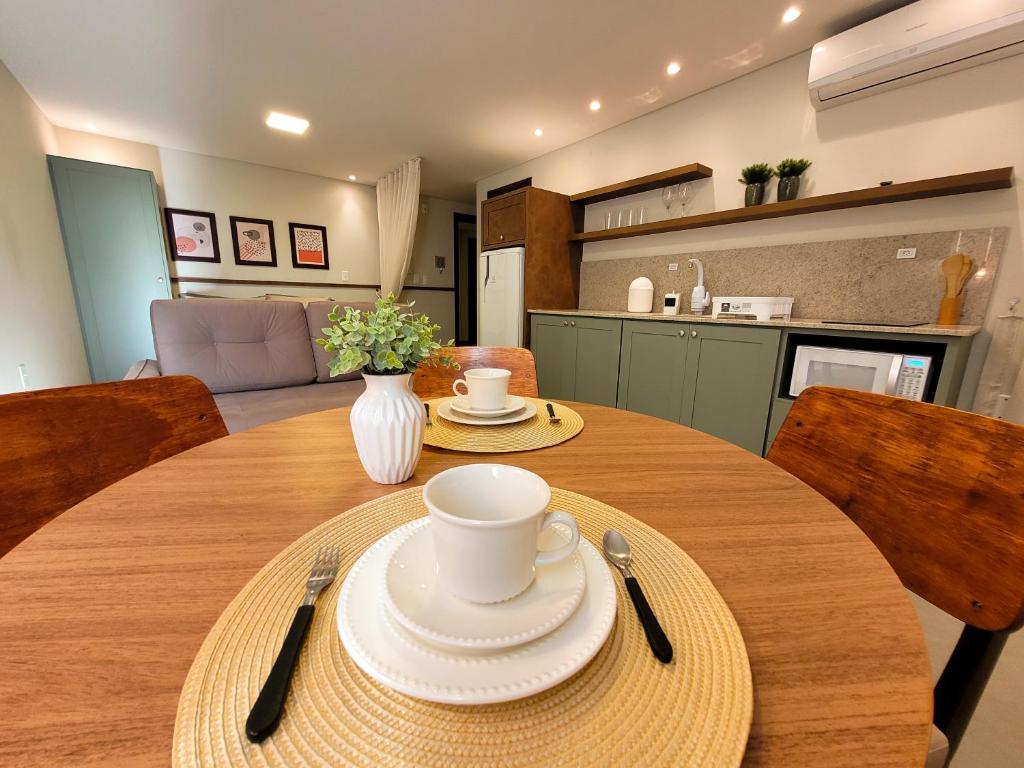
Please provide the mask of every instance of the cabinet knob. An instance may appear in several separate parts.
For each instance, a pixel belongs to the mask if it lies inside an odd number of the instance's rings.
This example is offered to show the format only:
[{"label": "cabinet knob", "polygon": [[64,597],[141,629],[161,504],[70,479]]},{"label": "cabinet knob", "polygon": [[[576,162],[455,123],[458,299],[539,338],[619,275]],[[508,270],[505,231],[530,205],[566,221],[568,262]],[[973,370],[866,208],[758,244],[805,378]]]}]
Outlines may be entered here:
[{"label": "cabinet knob", "polygon": [[504,239],[504,235],[502,234],[500,235],[499,236],[499,241],[503,241]]},{"label": "cabinet knob", "polygon": [[570,325],[574,327],[576,326],[576,325],[575,321],[570,321]]},{"label": "cabinet knob", "polygon": [[685,337],[686,333],[685,330],[681,330],[680,332],[679,330],[679,336],[681,337]]},{"label": "cabinet knob", "polygon": [[567,321],[563,321],[563,325],[564,327],[568,327],[568,323]]},{"label": "cabinet knob", "polygon": [[692,330],[690,333],[690,334],[692,338],[696,338],[697,336],[698,335],[696,330]]},{"label": "cabinet knob", "polygon": [[164,277],[162,276],[158,276],[157,278],[157,282],[159,283],[163,283],[164,281]]}]

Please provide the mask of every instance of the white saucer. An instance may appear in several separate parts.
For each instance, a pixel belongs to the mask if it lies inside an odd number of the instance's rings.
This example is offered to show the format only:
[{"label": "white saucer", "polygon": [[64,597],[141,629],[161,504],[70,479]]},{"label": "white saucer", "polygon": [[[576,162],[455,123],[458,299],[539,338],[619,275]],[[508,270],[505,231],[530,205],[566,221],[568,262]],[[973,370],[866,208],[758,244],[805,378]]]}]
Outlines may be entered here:
[{"label": "white saucer", "polygon": [[[399,623],[422,640],[454,649],[493,650],[512,647],[537,639],[561,626],[581,603],[586,586],[585,570],[580,552],[555,564],[537,568],[534,581],[523,593],[501,603],[477,604],[454,597],[439,585],[433,537],[429,517],[403,528],[404,533],[385,568],[382,590],[385,605]],[[568,542],[554,527],[542,530],[541,549],[551,549]]]},{"label": "white saucer", "polygon": [[451,402],[454,398],[450,397],[440,400],[437,406],[437,413],[446,420],[466,425],[489,426],[518,423],[529,419],[536,415],[537,411],[536,405],[531,401],[525,401],[525,407],[509,415],[498,417],[490,417],[472,416],[459,413],[452,409]]},{"label": "white saucer", "polygon": [[525,407],[527,401],[522,397],[509,394],[506,398],[506,406],[502,408],[489,410],[473,409],[469,404],[467,399],[460,397],[453,398],[450,402],[450,406],[453,411],[464,415],[481,417],[485,418],[498,417],[511,414]]},{"label": "white saucer", "polygon": [[406,538],[406,527],[423,523],[417,520],[392,532],[372,545],[348,572],[338,598],[336,618],[342,644],[352,659],[369,677],[408,695],[435,702],[458,704],[485,704],[512,700],[533,695],[563,682],[584,667],[604,645],[616,617],[616,592],[609,569],[593,545],[581,537],[579,550],[585,569],[587,587],[579,607],[561,627],[533,642],[504,651],[467,653],[448,651],[421,642],[395,622],[380,599],[380,587],[387,564],[398,542]]}]

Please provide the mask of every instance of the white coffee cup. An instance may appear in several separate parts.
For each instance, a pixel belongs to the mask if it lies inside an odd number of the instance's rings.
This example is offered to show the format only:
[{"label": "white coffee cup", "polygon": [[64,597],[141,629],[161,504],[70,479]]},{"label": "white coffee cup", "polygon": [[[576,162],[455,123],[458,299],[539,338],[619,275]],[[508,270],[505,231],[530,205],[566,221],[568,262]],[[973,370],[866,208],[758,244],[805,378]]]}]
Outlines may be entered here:
[{"label": "white coffee cup", "polygon": [[[438,566],[438,576],[442,588],[459,598],[476,603],[495,603],[514,597],[526,589],[533,580],[535,567],[558,562],[574,554],[580,541],[576,520],[566,512],[546,510],[551,498],[550,487],[541,477],[522,468],[497,464],[470,464],[449,469],[431,478],[424,487],[423,498],[429,512]],[[538,539],[541,531],[556,523],[564,525],[571,532],[571,541],[556,549],[538,552]]]},{"label": "white coffee cup", "polygon": [[[488,410],[498,410],[506,407],[508,387],[512,371],[496,368],[478,368],[465,371],[463,379],[459,379],[453,383],[453,390],[456,395],[467,397],[471,409],[483,411]],[[461,392],[458,388],[460,384],[466,388],[466,393]]]}]

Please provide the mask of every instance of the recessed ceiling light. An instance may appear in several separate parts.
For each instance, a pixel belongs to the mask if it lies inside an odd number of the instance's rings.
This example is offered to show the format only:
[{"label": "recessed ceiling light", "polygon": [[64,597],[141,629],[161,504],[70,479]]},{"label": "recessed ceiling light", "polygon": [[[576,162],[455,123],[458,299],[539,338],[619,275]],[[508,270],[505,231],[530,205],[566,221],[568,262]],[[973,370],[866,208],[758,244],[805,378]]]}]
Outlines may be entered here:
[{"label": "recessed ceiling light", "polygon": [[785,23],[790,23],[794,21],[801,16],[801,10],[794,6],[787,9],[784,13],[781,20]]},{"label": "recessed ceiling light", "polygon": [[302,118],[277,112],[271,112],[264,123],[269,127],[296,134],[304,134],[309,126],[309,121]]},{"label": "recessed ceiling light", "polygon": [[542,128],[538,127],[533,132],[536,137],[542,137],[544,132]]},{"label": "recessed ceiling light", "polygon": [[351,181],[356,181],[357,176],[351,174],[346,178]]},{"label": "recessed ceiling light", "polygon": [[601,101],[595,99],[590,102],[589,107],[591,111],[597,111],[601,109]]},{"label": "recessed ceiling light", "polygon": [[90,131],[91,132],[97,132],[98,130],[98,126],[94,123],[87,123],[85,126],[86,130]]},{"label": "recessed ceiling light", "polygon": [[668,75],[673,76],[677,74],[681,71],[681,66],[678,62],[672,61],[674,62],[669,63],[666,69]]}]

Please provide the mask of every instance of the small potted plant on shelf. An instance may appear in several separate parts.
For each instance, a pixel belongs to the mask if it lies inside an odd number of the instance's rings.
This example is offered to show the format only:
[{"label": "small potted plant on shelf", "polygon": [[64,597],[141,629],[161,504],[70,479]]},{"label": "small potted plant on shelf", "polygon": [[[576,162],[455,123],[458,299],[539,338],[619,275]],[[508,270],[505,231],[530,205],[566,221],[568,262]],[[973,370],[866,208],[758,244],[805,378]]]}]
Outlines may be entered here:
[{"label": "small potted plant on shelf", "polygon": [[775,170],[779,178],[777,198],[779,202],[797,199],[801,176],[812,164],[811,160],[803,159],[787,158],[780,162]]},{"label": "small potted plant on shelf", "polygon": [[745,197],[745,207],[758,205],[763,202],[765,193],[765,186],[775,174],[775,169],[766,163],[756,163],[742,169],[740,183],[746,184]]},{"label": "small potted plant on shelf", "polygon": [[361,370],[367,389],[354,403],[350,415],[350,424],[360,461],[370,478],[381,484],[401,483],[413,474],[421,451],[425,420],[424,406],[411,389],[412,376],[420,362],[459,369],[459,364],[447,353],[454,341],[443,345],[434,340],[434,334],[441,329],[425,315],[407,312],[391,293],[387,298],[378,298],[374,311],[364,312],[347,306],[342,314],[336,305],[328,316],[331,326],[321,329],[324,336],[315,341],[327,351],[336,353],[329,363],[332,376]]}]

